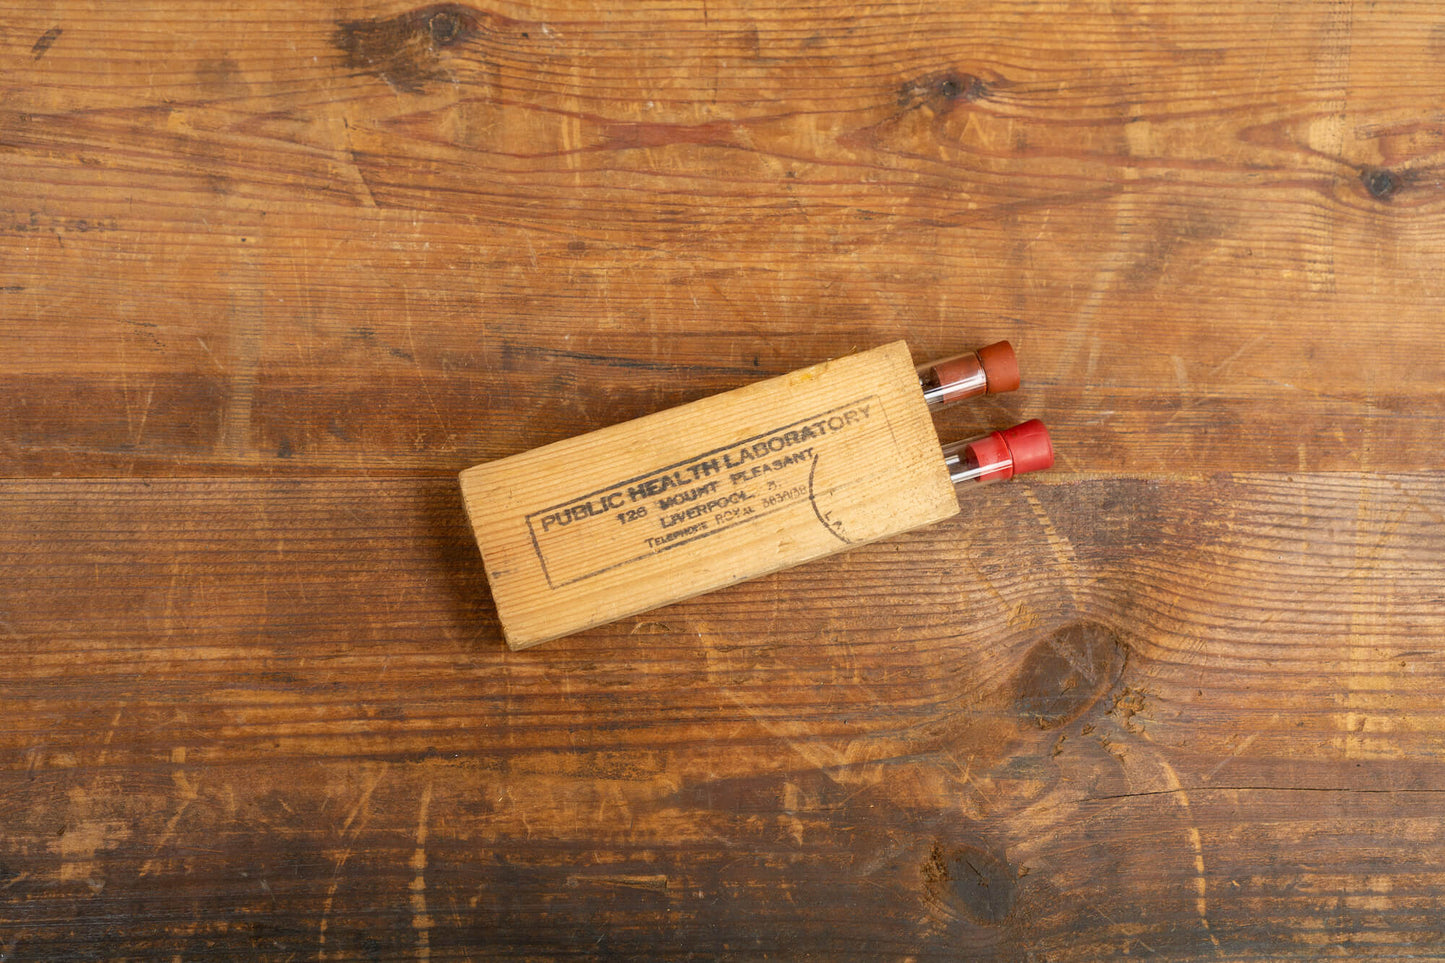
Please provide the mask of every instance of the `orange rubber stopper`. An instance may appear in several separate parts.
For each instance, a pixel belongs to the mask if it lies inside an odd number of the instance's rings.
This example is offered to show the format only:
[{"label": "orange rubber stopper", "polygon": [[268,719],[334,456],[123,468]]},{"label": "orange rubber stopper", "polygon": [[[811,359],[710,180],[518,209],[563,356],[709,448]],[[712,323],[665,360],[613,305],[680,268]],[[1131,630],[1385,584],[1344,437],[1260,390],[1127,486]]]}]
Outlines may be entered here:
[{"label": "orange rubber stopper", "polygon": [[978,349],[976,353],[986,376],[988,393],[992,394],[1016,390],[1020,384],[1019,370],[1015,353],[1009,341],[1001,341]]}]

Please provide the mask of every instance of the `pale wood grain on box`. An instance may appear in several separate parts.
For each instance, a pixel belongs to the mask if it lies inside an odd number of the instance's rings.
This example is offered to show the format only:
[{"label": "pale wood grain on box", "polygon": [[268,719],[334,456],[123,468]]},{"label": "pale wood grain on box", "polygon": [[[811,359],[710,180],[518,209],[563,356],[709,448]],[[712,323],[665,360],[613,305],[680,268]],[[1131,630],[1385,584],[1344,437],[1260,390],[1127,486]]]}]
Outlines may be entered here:
[{"label": "pale wood grain on box", "polygon": [[906,344],[896,342],[470,469],[461,475],[464,502],[479,542],[507,641],[516,650],[951,517],[959,508]]}]

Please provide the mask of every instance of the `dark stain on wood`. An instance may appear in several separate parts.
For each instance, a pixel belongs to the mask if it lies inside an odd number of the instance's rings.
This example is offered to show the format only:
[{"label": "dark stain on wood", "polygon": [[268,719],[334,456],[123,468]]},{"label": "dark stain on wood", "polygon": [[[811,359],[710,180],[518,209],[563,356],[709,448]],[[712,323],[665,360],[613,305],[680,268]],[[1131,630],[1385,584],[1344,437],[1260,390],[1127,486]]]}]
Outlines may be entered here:
[{"label": "dark stain on wood", "polygon": [[1156,226],[1153,237],[1144,237],[1142,230],[1138,254],[1121,276],[1125,285],[1134,290],[1151,290],[1180,276],[1187,276],[1201,262],[1212,256],[1234,227],[1215,211],[1194,210],[1182,215],[1161,220]]},{"label": "dark stain on wood", "polygon": [[462,4],[447,3],[426,6],[385,18],[373,18],[338,22],[332,37],[332,44],[345,53],[347,66],[356,71],[374,74],[398,91],[423,92],[428,82],[444,77],[444,51],[473,41],[482,31],[485,14]]},{"label": "dark stain on wood", "polygon": [[666,147],[678,144],[734,148],[739,146],[735,124],[727,121],[712,121],[699,124],[681,124],[646,122],[608,124],[605,129],[604,150],[618,150]]},{"label": "dark stain on wood", "polygon": [[[1113,478],[1102,480],[1094,489],[1088,514],[1050,509],[1050,516],[1060,531],[1078,550],[1096,561],[1128,559],[1158,550],[1161,545],[1182,540],[1202,549],[1228,536],[1232,517],[1232,503],[1200,502],[1196,497],[1197,488],[1168,479]],[[1205,405],[1184,400],[1171,402],[1168,412],[1186,414]],[[1217,431],[1223,444],[1238,427],[1226,427],[1221,416],[1219,426],[1209,425],[1209,431]],[[1216,482],[1223,491],[1231,488],[1228,478]],[[1055,490],[1044,491],[1046,500]]]},{"label": "dark stain on wood", "polygon": [[198,88],[206,95],[219,97],[243,95],[248,87],[238,63],[229,56],[202,60],[195,69],[195,77]]},{"label": "dark stain on wood", "polygon": [[52,27],[46,31],[36,40],[31,49],[34,59],[41,59],[64,31],[59,25]]}]

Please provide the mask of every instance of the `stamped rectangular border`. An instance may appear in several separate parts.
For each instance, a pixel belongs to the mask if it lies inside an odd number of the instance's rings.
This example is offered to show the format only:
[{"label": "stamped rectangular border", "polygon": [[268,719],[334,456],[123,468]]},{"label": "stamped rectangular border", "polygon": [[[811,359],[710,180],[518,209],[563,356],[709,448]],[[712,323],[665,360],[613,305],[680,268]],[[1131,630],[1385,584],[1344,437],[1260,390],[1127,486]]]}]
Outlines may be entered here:
[{"label": "stamped rectangular border", "polygon": [[534,526],[534,519],[601,494],[677,469],[685,465],[729,451],[739,447],[856,407],[867,402],[876,403],[891,437],[892,427],[887,411],[878,395],[871,394],[795,421],[717,447],[565,500],[530,513],[525,516],[534,551],[549,588],[559,589],[697,541],[762,519],[791,507],[789,502],[735,521],[647,551],[562,582],[553,580]]}]

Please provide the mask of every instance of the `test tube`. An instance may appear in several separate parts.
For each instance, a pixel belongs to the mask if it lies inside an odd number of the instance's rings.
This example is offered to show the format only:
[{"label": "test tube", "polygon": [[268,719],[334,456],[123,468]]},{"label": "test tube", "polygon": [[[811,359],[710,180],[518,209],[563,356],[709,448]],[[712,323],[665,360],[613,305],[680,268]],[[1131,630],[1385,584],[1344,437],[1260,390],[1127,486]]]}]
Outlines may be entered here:
[{"label": "test tube", "polygon": [[1014,350],[1008,341],[1000,341],[967,353],[918,366],[917,371],[926,402],[931,411],[964,399],[986,393],[993,394],[1015,390],[1019,385],[1019,372]]},{"label": "test tube", "polygon": [[1050,468],[1054,462],[1054,454],[1049,433],[1041,421],[1033,419],[1012,427],[951,443],[943,447],[945,463],[955,486],[966,482],[981,483],[1005,480],[1021,474]]}]

